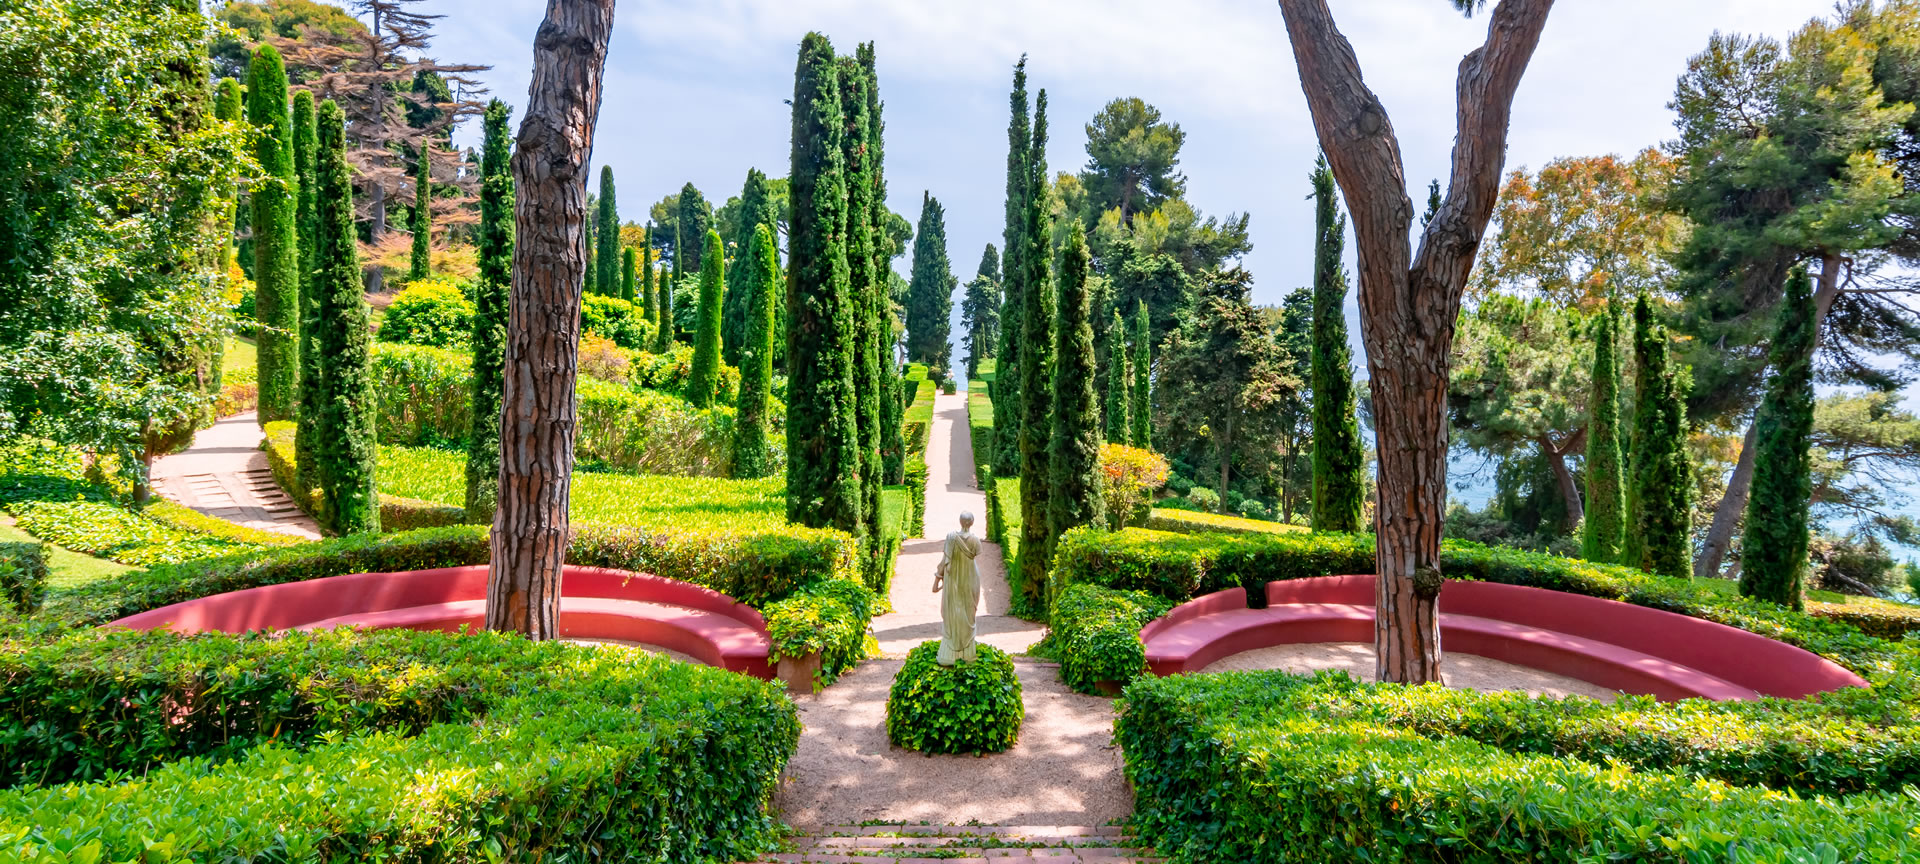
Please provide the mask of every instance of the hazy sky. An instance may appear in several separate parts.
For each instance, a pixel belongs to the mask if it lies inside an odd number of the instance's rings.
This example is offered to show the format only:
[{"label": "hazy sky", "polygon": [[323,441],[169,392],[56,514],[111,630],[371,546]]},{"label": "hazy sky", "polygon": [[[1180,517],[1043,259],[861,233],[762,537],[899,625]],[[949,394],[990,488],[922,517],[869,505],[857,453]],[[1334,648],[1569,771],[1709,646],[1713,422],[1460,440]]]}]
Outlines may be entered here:
[{"label": "hazy sky", "polygon": [[[1191,202],[1207,214],[1250,211],[1254,251],[1242,262],[1254,274],[1256,301],[1270,304],[1310,279],[1311,208],[1306,177],[1317,149],[1276,3],[1215,0],[975,0],[933,3],[910,0],[619,0],[593,162],[615,169],[623,220],[645,220],[645,207],[691,180],[716,206],[738,191],[750,166],[781,176],[786,171],[793,69],[798,42],[809,29],[825,32],[844,53],[863,41],[876,41],[887,125],[886,154],[891,207],[916,221],[923,189],[945,204],[951,257],[962,284],[974,273],[983,245],[1001,238],[1010,67],[1025,52],[1032,88],[1050,92],[1052,169],[1077,171],[1086,162],[1084,124],[1110,98],[1138,95],[1188,133],[1181,160]],[[1539,165],[1557,156],[1633,152],[1673,136],[1668,100],[1677,76],[1715,29],[1786,36],[1809,18],[1830,12],[1831,0],[1567,0],[1556,7],[1514,106],[1508,168]],[[1466,20],[1441,0],[1333,0],[1335,14],[1397,128],[1415,201],[1446,166],[1453,135],[1454,71],[1461,56],[1484,40],[1486,15]],[[442,60],[492,64],[484,78],[496,96],[517,107],[524,104],[530,75],[531,40],[545,7],[539,0],[431,0],[423,6],[443,14],[433,52]]]}]

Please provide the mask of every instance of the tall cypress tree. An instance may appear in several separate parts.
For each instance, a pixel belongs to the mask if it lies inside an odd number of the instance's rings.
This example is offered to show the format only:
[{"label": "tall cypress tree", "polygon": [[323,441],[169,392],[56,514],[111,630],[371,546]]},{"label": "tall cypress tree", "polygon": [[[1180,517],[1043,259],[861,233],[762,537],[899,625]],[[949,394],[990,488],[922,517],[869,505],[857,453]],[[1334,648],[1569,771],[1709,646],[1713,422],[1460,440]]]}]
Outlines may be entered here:
[{"label": "tall cypress tree", "polygon": [[653,228],[650,223],[643,231],[643,241],[641,245],[637,289],[644,319],[655,325],[656,336],[658,327],[654,281],[653,242]]},{"label": "tall cypress tree", "polygon": [[[240,121],[244,116],[243,96],[240,82],[233,78],[222,78],[216,86],[214,102],[214,114],[217,119],[225,121]],[[229,210],[227,221],[232,224],[234,230],[226,235],[222,265],[223,269],[238,264],[236,241],[244,208],[239,207],[238,189],[230,188],[223,190]]]},{"label": "tall cypress tree", "polygon": [[754,238],[732,272],[747,272],[747,278],[738,286],[748,297],[746,330],[741,348],[741,381],[737,412],[733,472],[735,478],[756,478],[768,475],[766,444],[768,430],[767,409],[773,371],[772,360],[775,322],[774,293],[779,282],[778,265],[771,225],[761,223],[755,227]]},{"label": "tall cypress tree", "polygon": [[[1071,528],[1104,523],[1104,500],[1101,490],[1099,464],[1101,437],[1095,390],[1096,363],[1088,281],[1090,262],[1083,227],[1076,219],[1071,228],[1062,253],[1055,332],[1054,371],[1052,384],[1051,435],[1047,463],[1049,474],[1048,539],[1042,560],[1051,561],[1057,539]],[[1023,487],[1031,474],[1022,479]]]},{"label": "tall cypress tree", "polygon": [[[885,178],[883,105],[879,95],[876,52],[872,41],[859,45],[855,54],[868,82],[867,94],[868,136],[872,185],[870,226],[873,233],[872,251],[874,282],[868,294],[871,349],[879,367],[880,439],[881,483],[904,484],[904,387],[895,358],[892,307],[889,284],[892,260],[900,251],[885,229],[891,214],[886,204],[887,190]],[[872,501],[878,506],[877,491]]]},{"label": "tall cypress tree", "polygon": [[736,265],[727,271],[728,282],[723,303],[722,356],[727,364],[739,366],[741,349],[745,343],[753,297],[748,284],[754,277],[745,264],[750,258],[757,228],[762,224],[773,226],[777,224],[778,212],[769,190],[766,175],[757,169],[749,169],[741,194],[737,220],[734,226],[734,237],[728,238],[733,244]]},{"label": "tall cypress tree", "polygon": [[514,239],[514,188],[510,165],[509,107],[497,99],[491,101],[485,112],[480,187],[480,221],[477,240],[479,279],[475,288],[472,342],[473,366],[465,500],[468,521],[480,524],[492,524],[498,490],[501,402],[504,383],[504,362]]},{"label": "tall cypress tree", "polygon": [[1107,380],[1107,389],[1104,415],[1106,440],[1111,443],[1126,445],[1131,444],[1130,391],[1131,378],[1124,340],[1127,326],[1117,310],[1112,313],[1107,338],[1107,352],[1111,364]]},{"label": "tall cypress tree", "polygon": [[1345,220],[1336,209],[1334,176],[1322,155],[1311,178],[1316,204],[1316,242],[1311,365],[1312,391],[1312,528],[1317,531],[1360,531],[1364,493],[1364,458],[1358,425],[1350,350],[1344,313],[1347,279],[1341,259],[1344,245]]},{"label": "tall cypress tree", "polygon": [[1806,271],[1797,267],[1789,278],[1777,315],[1776,334],[1770,346],[1770,364],[1774,370],[1755,418],[1758,445],[1752,489],[1746,511],[1739,593],[1803,611],[1809,539],[1809,507],[1811,495],[1810,448],[1814,409],[1812,358],[1815,346],[1816,309]]},{"label": "tall cypress tree", "polygon": [[634,302],[636,293],[637,264],[635,250],[630,247],[624,247],[621,251],[621,261],[620,298],[630,303]]},{"label": "tall cypress tree", "polygon": [[712,216],[711,208],[701,192],[690,182],[686,182],[677,197],[676,228],[673,268],[673,286],[677,287],[682,281],[699,274],[702,263],[705,233],[709,229]]},{"label": "tall cypress tree", "polygon": [[788,520],[812,527],[833,527],[855,535],[864,531],[859,484],[860,455],[855,403],[853,357],[856,335],[844,240],[847,200],[839,81],[831,43],[822,34],[809,33],[800,45],[792,106],[787,346],[788,368],[787,508]]},{"label": "tall cypress tree", "polygon": [[416,173],[415,202],[409,229],[412,235],[409,278],[413,280],[426,279],[431,273],[430,249],[431,245],[431,147],[423,143],[417,160]]},{"label": "tall cypress tree", "polygon": [[708,230],[700,278],[698,315],[693,355],[685,397],[697,407],[707,407],[713,404],[717,394],[721,346],[721,295],[724,289],[724,257],[723,244],[717,231]]},{"label": "tall cypress tree", "polygon": [[987,243],[975,277],[968,283],[963,304],[963,323],[967,328],[967,377],[971,379],[978,376],[979,360],[997,357],[999,334],[1000,275],[998,249],[991,243]]},{"label": "tall cypress tree", "polygon": [[298,181],[292,151],[287,75],[280,53],[271,45],[262,45],[250,61],[247,94],[247,118],[255,130],[256,157],[263,173],[251,188],[256,319],[262,324],[257,339],[258,415],[260,423],[293,419],[299,374],[299,282],[298,245],[295,227]]},{"label": "tall cypress tree", "polygon": [[1619,376],[1614,356],[1618,316],[1609,302],[1594,324],[1595,355],[1592,376],[1592,395],[1589,411],[1586,459],[1586,507],[1582,541],[1582,557],[1595,562],[1614,562],[1618,556],[1624,537],[1625,496],[1619,439],[1618,392]]},{"label": "tall cypress tree", "polygon": [[617,207],[614,176],[610,166],[603,166],[599,180],[599,191],[596,230],[596,278],[601,292],[610,296],[621,296],[623,283],[620,279],[621,254],[620,249],[620,227]]},{"label": "tall cypress tree", "polygon": [[374,417],[377,406],[372,381],[368,332],[370,317],[360,279],[350,169],[346,157],[343,116],[335,101],[322,102],[317,113],[318,134],[315,285],[321,299],[317,322],[320,350],[327,359],[321,381],[318,453],[321,496],[320,521],[325,529],[340,535],[379,531],[379,511],[376,494]]},{"label": "tall cypress tree", "polygon": [[1022,337],[1018,367],[1021,378],[1019,426],[1022,527],[1020,558],[1021,588],[1027,601],[1044,611],[1047,607],[1045,577],[1050,563],[1047,557],[1052,547],[1049,512],[1051,493],[1049,460],[1052,431],[1051,412],[1053,405],[1051,383],[1053,372],[1055,294],[1050,275],[1051,251],[1050,247],[1051,225],[1047,196],[1039,193],[1045,181],[1046,95],[1044,88],[1037,96],[1029,158],[1027,188],[1035,192],[1027,196],[1027,230],[1020,239],[1022,250],[1019,257],[1023,273]]},{"label": "tall cypress tree", "polygon": [[1685,448],[1684,386],[1669,363],[1666,329],[1655,322],[1650,302],[1643,292],[1635,305],[1636,401],[1628,499],[1629,526],[1626,531],[1620,563],[1668,576],[1690,576],[1688,541],[1692,473]]},{"label": "tall cypress tree", "polygon": [[1134,379],[1130,394],[1131,446],[1143,449],[1151,449],[1152,443],[1151,404],[1151,344],[1150,315],[1143,299],[1138,303],[1133,332],[1133,357],[1132,368]]},{"label": "tall cypress tree", "polygon": [[852,350],[861,507],[867,539],[865,569],[870,587],[884,594],[886,565],[882,558],[879,502],[881,491],[881,391],[877,330],[881,325],[872,298],[880,275],[874,266],[875,233],[873,223],[873,158],[868,100],[871,83],[856,56],[837,59],[841,106],[844,122],[842,144],[846,177],[845,241],[848,275],[848,301],[853,322]]},{"label": "tall cypress tree", "polygon": [[593,198],[589,196],[588,215],[584,226],[583,237],[586,254],[586,264],[583,277],[583,293],[588,295],[601,293],[596,256],[597,250],[597,227],[598,221]]},{"label": "tall cypress tree", "polygon": [[946,369],[949,352],[950,324],[956,278],[952,274],[945,233],[944,208],[928,193],[923,193],[923,205],[914,240],[914,254],[906,312],[908,358],[935,368]]},{"label": "tall cypress tree", "polygon": [[296,230],[299,270],[299,347],[300,367],[296,391],[298,400],[295,451],[297,487],[310,490],[318,487],[318,468],[315,449],[318,432],[318,411],[305,408],[308,390],[315,387],[322,373],[322,356],[317,343],[317,322],[319,298],[313,286],[313,275],[316,264],[315,235],[317,196],[317,130],[314,98],[311,91],[303,90],[293,94],[291,122],[294,163],[299,185],[296,207]]},{"label": "tall cypress tree", "polygon": [[1029,231],[1027,198],[1031,172],[1029,155],[1033,136],[1029,121],[1025,66],[1025,54],[1015,66],[1010,98],[1005,214],[1002,249],[1003,293],[995,378],[990,387],[996,417],[992,473],[997,477],[1018,477],[1023,467],[1019,429],[1024,415],[1021,399],[1022,375],[1020,371],[1022,344],[1026,338],[1023,318],[1026,308],[1024,286],[1028,277],[1023,256]]},{"label": "tall cypress tree", "polygon": [[655,285],[654,294],[654,313],[657,325],[654,349],[655,354],[664,354],[670,352],[677,341],[676,327],[672,309],[672,297],[671,272],[663,266],[651,275]]}]

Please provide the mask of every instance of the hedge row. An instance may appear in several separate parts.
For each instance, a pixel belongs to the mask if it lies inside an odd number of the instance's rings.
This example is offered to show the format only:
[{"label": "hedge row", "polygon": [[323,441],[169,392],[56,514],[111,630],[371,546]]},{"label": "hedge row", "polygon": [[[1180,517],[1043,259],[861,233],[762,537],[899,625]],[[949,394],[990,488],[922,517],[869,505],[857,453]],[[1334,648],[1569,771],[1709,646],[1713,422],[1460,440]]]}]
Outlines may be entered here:
[{"label": "hedge row", "polygon": [[[1248,588],[1250,603],[1264,603],[1264,584],[1271,581],[1374,571],[1374,537],[1366,534],[1300,533],[1231,535],[1213,534],[1186,535],[1140,529],[1106,533],[1084,528],[1067,533],[1060,541],[1052,572],[1056,594],[1068,585],[1085,582],[1120,589],[1141,590],[1177,602],[1235,586]],[[1795,612],[1766,602],[1721,594],[1692,584],[1689,580],[1660,577],[1634,569],[1447,539],[1442,545],[1441,571],[1449,579],[1471,579],[1549,589],[1615,600],[1715,621],[1808,649],[1866,676],[1885,669],[1893,656],[1892,643],[1866,635],[1854,627]]]},{"label": "hedge row", "polygon": [[1085,583],[1073,585],[1055,598],[1048,620],[1055,622],[1046,635],[1046,652],[1059,660],[1062,679],[1072,690],[1091,695],[1117,695],[1100,689],[1101,681],[1124,685],[1145,673],[1146,663],[1140,631],[1149,622],[1168,613],[1174,603],[1142,591],[1119,591]]},{"label": "hedge row", "polygon": [[0,542],[0,597],[15,614],[30,615],[38,610],[44,598],[50,571],[46,545],[41,543]]},{"label": "hedge row", "polygon": [[[271,471],[277,483],[302,510],[313,514],[320,498],[319,490],[307,488],[300,480],[294,443],[297,424],[286,421],[275,421],[265,425],[266,438],[263,444]],[[462,524],[466,521],[465,508],[382,493],[378,496],[381,530],[390,533]]]},{"label": "hedge row", "polygon": [[967,413],[976,483],[983,489],[989,488],[994,440],[994,414],[991,399],[987,392],[988,380],[971,380],[969,384]]},{"label": "hedge row", "polygon": [[1889,603],[1855,604],[1828,603],[1809,600],[1806,605],[1808,613],[1821,618],[1842,622],[1854,626],[1866,634],[1891,639],[1898,639],[1909,633],[1920,632],[1920,606]]},{"label": "hedge row", "polygon": [[169,500],[155,498],[140,511],[142,515],[169,526],[210,536],[235,543],[257,546],[292,546],[306,541],[301,537],[249,527],[202,513]]},{"label": "hedge row", "polygon": [[1273,533],[1302,533],[1309,530],[1301,526],[1205,512],[1164,508],[1154,508],[1143,527],[1153,530],[1182,533],[1268,534]]},{"label": "hedge row", "polygon": [[906,515],[902,530],[904,536],[920,537],[925,521],[927,505],[928,467],[923,450],[909,455],[904,464],[905,488],[911,502],[909,511]]},{"label": "hedge row", "polygon": [[103,500],[73,501],[20,501],[8,505],[19,528],[41,539],[73,550],[135,566],[179,562],[244,552],[261,547],[249,543],[166,524]]},{"label": "hedge row", "polygon": [[925,454],[929,440],[937,384],[928,379],[928,369],[922,364],[909,364],[903,379],[908,390],[908,400],[903,416],[903,437],[905,452]]},{"label": "hedge row", "polygon": [[338,631],[277,636],[179,638],[165,633],[83,630],[49,644],[8,643],[0,656],[0,770],[14,789],[0,793],[0,859],[43,861],[322,861],[567,860],[728,861],[752,859],[775,845],[779,828],[767,809],[780,772],[796,748],[800,724],[790,702],[771,684],[622,647],[531,642],[508,635]]},{"label": "hedge row", "polygon": [[[1175,860],[1199,862],[1368,860],[1381,862],[1448,861],[1896,862],[1920,856],[1920,813],[1912,791],[1805,797],[1685,773],[1522,752],[1500,741],[1450,735],[1435,738],[1385,720],[1319,707],[1318,699],[1345,690],[1385,703],[1426,700],[1443,693],[1439,688],[1359,687],[1336,673],[1308,679],[1274,671],[1144,679],[1129,686],[1115,732],[1137,800],[1134,823],[1144,840]],[[1583,700],[1534,700],[1512,695],[1465,693],[1447,698],[1500,715],[1495,731],[1515,716],[1549,716]]]}]

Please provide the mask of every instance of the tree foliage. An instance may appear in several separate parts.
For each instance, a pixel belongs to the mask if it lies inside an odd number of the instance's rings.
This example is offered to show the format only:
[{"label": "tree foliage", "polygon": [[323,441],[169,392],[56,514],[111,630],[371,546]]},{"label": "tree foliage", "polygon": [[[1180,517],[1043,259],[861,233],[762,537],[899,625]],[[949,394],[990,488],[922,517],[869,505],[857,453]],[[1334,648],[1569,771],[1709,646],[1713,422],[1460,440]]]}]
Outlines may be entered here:
[{"label": "tree foliage", "polygon": [[944,208],[926,192],[914,242],[914,256],[906,314],[908,358],[944,370],[949,352],[950,324],[956,278],[953,274],[947,248]]},{"label": "tree foliage", "polygon": [[748,278],[739,285],[748,295],[746,330],[741,348],[741,385],[737,408],[734,459],[734,476],[740,478],[762,477],[768,473],[767,457],[768,407],[773,371],[772,359],[774,334],[776,325],[774,295],[780,283],[778,266],[771,226],[763,222],[756,225],[748,256],[732,269],[748,271]]},{"label": "tree foliage", "polygon": [[996,374],[991,393],[997,421],[991,472],[998,477],[1019,477],[1023,463],[1019,431],[1024,413],[1022,399],[1023,376],[1021,368],[1027,306],[1024,287],[1029,274],[1024,259],[1028,233],[1028,201],[1031,176],[1030,151],[1033,139],[1026,86],[1025,54],[1014,67],[1012,90],[1009,97],[1010,111],[1002,252],[1003,273],[1000,340],[996,357]]},{"label": "tree foliage", "polygon": [[1312,177],[1316,210],[1316,231],[1310,369],[1312,417],[1312,527],[1319,531],[1360,531],[1365,493],[1364,454],[1358,426],[1350,348],[1345,319],[1347,280],[1342,259],[1346,223],[1334,200],[1335,188],[1333,174],[1322,156]]},{"label": "tree foliage", "polygon": [[1001,295],[998,252],[993,244],[987,243],[977,275],[967,284],[962,305],[962,322],[967,360],[967,374],[970,379],[978,374],[979,360],[996,357],[999,336]]},{"label": "tree foliage", "polygon": [[1191,317],[1168,341],[1161,362],[1158,396],[1164,404],[1168,444],[1204,441],[1214,456],[1222,509],[1226,506],[1225,490],[1231,489],[1231,467],[1239,452],[1268,452],[1276,445],[1287,395],[1302,383],[1290,375],[1265,320],[1249,301],[1251,279],[1244,269],[1221,274],[1204,288]]},{"label": "tree foliage", "polygon": [[411,233],[410,267],[409,278],[413,280],[426,279],[431,273],[431,232],[432,222],[431,147],[422,147],[416,161],[414,202],[409,229]]},{"label": "tree foliage", "polygon": [[1076,223],[1071,229],[1062,255],[1054,333],[1055,339],[1051,414],[1052,424],[1047,461],[1049,474],[1047,519],[1049,542],[1041,548],[1043,562],[1052,560],[1052,543],[1070,529],[1085,525],[1104,525],[1104,500],[1100,467],[1101,432],[1098,403],[1094,392],[1095,356],[1088,283],[1090,260],[1083,228]]},{"label": "tree foliage", "polygon": [[1127,327],[1119,312],[1114,311],[1106,331],[1107,355],[1110,359],[1104,410],[1105,441],[1125,445],[1131,444],[1130,391],[1132,383],[1125,343]]},{"label": "tree foliage", "polygon": [[1634,432],[1631,450],[1631,473],[1627,499],[1629,522],[1620,562],[1666,576],[1683,577],[1690,575],[1690,518],[1693,481],[1690,459],[1686,446],[1686,393],[1689,382],[1682,371],[1672,368],[1666,329],[1655,321],[1650,299],[1643,293],[1637,299],[1634,312],[1635,390]]},{"label": "tree foliage", "polygon": [[1613,297],[1663,289],[1673,275],[1669,260],[1687,234],[1685,220],[1665,209],[1660,198],[1676,178],[1677,160],[1651,147],[1628,161],[1615,156],[1561,158],[1550,161],[1534,175],[1521,168],[1508,174],[1467,290],[1473,300],[1496,292],[1544,298],[1558,305],[1590,307]]},{"label": "tree foliage", "polygon": [[1815,345],[1815,309],[1806,272],[1797,269],[1789,276],[1770,353],[1773,373],[1755,419],[1759,447],[1745,523],[1740,593],[1803,610],[1809,536],[1809,511],[1811,499],[1810,449],[1814,420],[1812,357]]},{"label": "tree foliage", "polygon": [[298,267],[299,366],[296,395],[298,424],[295,439],[296,471],[300,486],[310,489],[318,488],[318,461],[315,451],[318,433],[318,411],[305,406],[309,389],[313,388],[323,373],[324,358],[318,346],[319,295],[312,284],[316,267],[317,157],[318,141],[314,98],[309,90],[294,92],[291,115],[292,144],[298,188],[296,211],[296,235],[298,246]]},{"label": "tree foliage", "polygon": [[1185,135],[1178,124],[1163,121],[1160,110],[1138,98],[1118,98],[1111,101],[1086,124],[1088,162],[1079,176],[1095,215],[1117,208],[1122,224],[1130,224],[1136,213],[1158,210],[1166,201],[1184,198],[1186,179],[1177,169]]},{"label": "tree foliage", "polygon": [[615,180],[611,166],[603,166],[600,174],[594,237],[595,247],[593,260],[596,268],[595,277],[600,293],[612,296],[622,295],[620,227],[616,197]]},{"label": "tree foliage", "polygon": [[740,196],[728,202],[716,218],[723,234],[732,244],[736,265],[728,270],[728,282],[724,305],[722,337],[723,359],[730,365],[740,365],[741,350],[747,343],[747,332],[751,323],[750,308],[755,299],[748,282],[758,277],[745,262],[750,262],[758,226],[765,225],[774,230],[784,221],[781,215],[781,202],[775,200],[765,174],[757,169],[749,169]]},{"label": "tree foliage", "polygon": [[293,419],[298,386],[299,280],[298,244],[294,226],[298,179],[294,166],[287,77],[280,53],[269,44],[257,50],[250,65],[247,92],[247,116],[255,132],[255,157],[263,172],[251,185],[255,294],[255,314],[261,325],[257,338],[258,416],[261,423]]},{"label": "tree foliage", "polygon": [[1144,302],[1138,304],[1133,323],[1132,341],[1134,354],[1132,364],[1134,380],[1130,393],[1131,446],[1145,450],[1151,450],[1153,435],[1151,389],[1152,353],[1149,315]]},{"label": "tree foliage", "polygon": [[488,105],[484,118],[480,189],[481,216],[478,237],[479,276],[474,290],[472,407],[467,459],[465,508],[470,522],[491,524],[498,492],[500,418],[514,238],[514,186],[510,167],[511,147],[508,126],[511,109],[497,98]]},{"label": "tree foliage", "polygon": [[1618,315],[1609,303],[1594,320],[1592,326],[1594,353],[1587,425],[1585,520],[1583,524],[1582,557],[1591,561],[1611,563],[1618,557],[1624,540],[1626,504],[1619,429],[1618,387],[1620,379],[1615,356],[1617,344]]},{"label": "tree foliage", "polygon": [[719,376],[722,316],[721,295],[724,290],[724,247],[717,231],[708,230],[706,241],[706,251],[702,257],[697,325],[694,342],[694,350],[685,397],[697,407],[709,407],[715,398]]},{"label": "tree foliage", "polygon": [[1049,466],[1052,426],[1056,294],[1051,277],[1051,214],[1044,197],[1047,93],[1043,88],[1036,98],[1027,171],[1026,227],[1021,239],[1022,296],[1020,356],[1017,367],[1021,379],[1017,437],[1020,455],[1021,501],[1022,523],[1019,584],[1026,600],[1041,609],[1047,609],[1046,578],[1049,562],[1046,556],[1052,547],[1051,520],[1040,515],[1050,513],[1052,471]]},{"label": "tree foliage", "polygon": [[317,402],[320,413],[318,451],[321,498],[317,513],[323,529],[342,535],[380,530],[375,471],[375,417],[377,408],[370,366],[369,313],[360,281],[350,169],[346,156],[343,116],[338,106],[329,99],[318,108],[316,263],[314,283],[320,295],[318,344],[326,357]]}]

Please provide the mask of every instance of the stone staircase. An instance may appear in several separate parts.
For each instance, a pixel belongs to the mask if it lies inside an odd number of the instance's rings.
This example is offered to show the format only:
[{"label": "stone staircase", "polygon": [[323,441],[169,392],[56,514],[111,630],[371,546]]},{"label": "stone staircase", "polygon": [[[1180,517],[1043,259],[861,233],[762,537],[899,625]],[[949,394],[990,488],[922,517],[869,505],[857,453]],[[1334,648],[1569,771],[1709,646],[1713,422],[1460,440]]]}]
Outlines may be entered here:
[{"label": "stone staircase", "polygon": [[1163,862],[1159,856],[1134,844],[1130,830],[1121,827],[885,824],[829,827],[813,835],[794,837],[790,851],[762,856],[757,862],[784,862],[824,864],[1008,864],[1014,861],[1043,860],[1065,864],[1072,862]]}]

